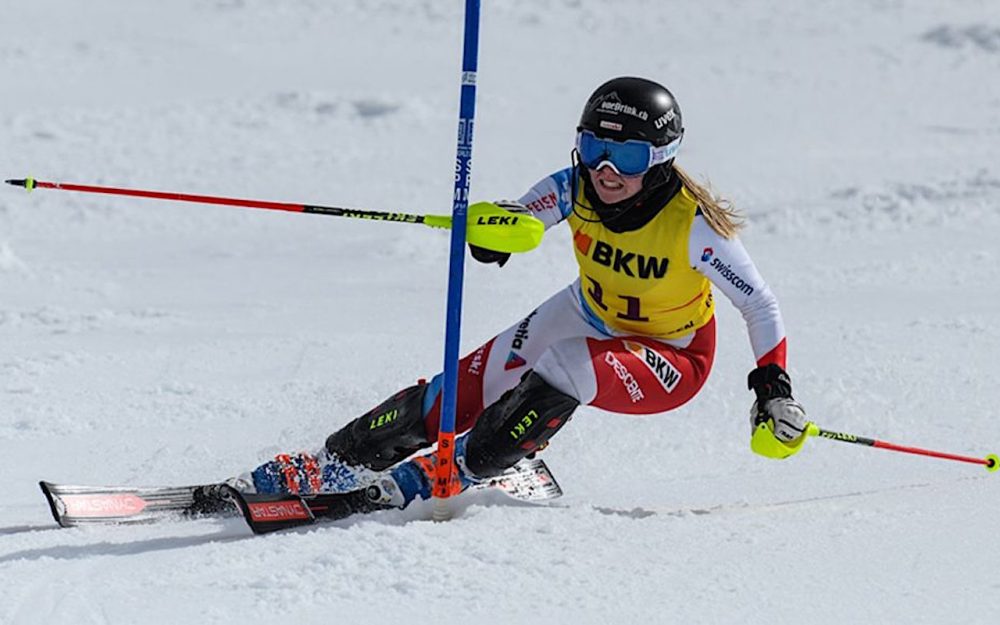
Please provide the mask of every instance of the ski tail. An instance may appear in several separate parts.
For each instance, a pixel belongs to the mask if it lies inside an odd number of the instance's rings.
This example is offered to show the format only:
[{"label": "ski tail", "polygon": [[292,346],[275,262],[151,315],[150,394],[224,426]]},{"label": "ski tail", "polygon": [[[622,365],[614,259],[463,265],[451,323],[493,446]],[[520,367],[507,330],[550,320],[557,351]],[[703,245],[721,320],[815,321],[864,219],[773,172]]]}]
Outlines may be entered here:
[{"label": "ski tail", "polygon": [[536,458],[522,460],[499,476],[486,482],[485,486],[498,488],[507,495],[517,500],[532,502],[540,502],[554,499],[562,496],[563,492],[553,475],[543,460]]}]

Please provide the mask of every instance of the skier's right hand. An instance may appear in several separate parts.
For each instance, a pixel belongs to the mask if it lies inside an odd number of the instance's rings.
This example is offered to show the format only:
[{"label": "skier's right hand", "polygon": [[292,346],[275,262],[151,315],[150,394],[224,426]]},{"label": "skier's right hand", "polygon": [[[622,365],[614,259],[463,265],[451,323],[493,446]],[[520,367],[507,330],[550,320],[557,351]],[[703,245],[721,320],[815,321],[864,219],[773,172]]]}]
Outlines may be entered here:
[{"label": "skier's right hand", "polygon": [[[510,258],[511,254],[508,252],[500,252],[473,245],[470,242],[469,247],[473,258],[480,263],[489,264],[496,263],[499,267],[503,267]],[[497,206],[513,213],[530,214],[530,209],[518,202],[506,200],[499,200],[492,203]]]}]

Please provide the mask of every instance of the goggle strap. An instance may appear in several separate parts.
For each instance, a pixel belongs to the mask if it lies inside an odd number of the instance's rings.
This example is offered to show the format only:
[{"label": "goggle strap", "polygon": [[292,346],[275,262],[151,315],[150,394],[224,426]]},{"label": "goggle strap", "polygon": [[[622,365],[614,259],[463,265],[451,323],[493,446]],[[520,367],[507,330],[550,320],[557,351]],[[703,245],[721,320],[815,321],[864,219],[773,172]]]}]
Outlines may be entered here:
[{"label": "goggle strap", "polygon": [[654,165],[665,163],[676,157],[681,140],[680,136],[666,145],[657,147],[654,145],[651,149],[651,166]]}]

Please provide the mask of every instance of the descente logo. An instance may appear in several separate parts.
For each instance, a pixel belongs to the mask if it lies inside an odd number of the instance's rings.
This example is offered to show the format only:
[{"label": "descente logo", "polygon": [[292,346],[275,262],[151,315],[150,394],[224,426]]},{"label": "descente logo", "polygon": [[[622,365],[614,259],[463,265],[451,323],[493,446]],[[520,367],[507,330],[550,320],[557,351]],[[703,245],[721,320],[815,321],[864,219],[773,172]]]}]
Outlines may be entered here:
[{"label": "descente logo", "polygon": [[628,369],[611,351],[605,353],[605,363],[610,366],[622,383],[629,395],[632,402],[636,403],[645,398],[638,381]]},{"label": "descente logo", "polygon": [[754,289],[751,285],[747,283],[737,274],[732,270],[731,266],[723,263],[717,258],[713,258],[710,265],[727,281],[733,284],[739,290],[749,296],[754,293]]}]

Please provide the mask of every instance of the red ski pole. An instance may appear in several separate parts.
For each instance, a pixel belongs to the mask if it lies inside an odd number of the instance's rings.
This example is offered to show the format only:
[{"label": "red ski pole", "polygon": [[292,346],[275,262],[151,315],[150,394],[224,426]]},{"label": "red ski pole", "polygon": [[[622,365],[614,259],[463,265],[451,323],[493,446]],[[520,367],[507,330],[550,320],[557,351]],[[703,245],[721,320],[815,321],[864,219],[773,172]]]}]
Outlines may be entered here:
[{"label": "red ski pole", "polygon": [[807,428],[807,435],[848,443],[878,448],[898,452],[925,456],[985,466],[988,471],[993,472],[1000,470],[1000,457],[996,454],[990,454],[983,458],[966,456],[914,447],[904,446],[884,441],[823,429],[811,422]]},{"label": "red ski pole", "polygon": [[[425,223],[427,216],[402,213],[363,210],[326,206],[317,206],[304,204],[266,201],[181,193],[122,188],[43,181],[31,178],[5,180],[8,185],[23,187],[28,190],[43,189],[125,196],[218,205],[319,214],[411,223]],[[442,228],[438,223],[433,225]],[[450,227],[449,223],[443,227]]]},{"label": "red ski pole", "polygon": [[[28,177],[23,179],[9,179],[4,182],[10,185],[24,188],[29,192],[35,189],[45,189],[143,198],[314,214],[380,221],[421,224],[428,227],[448,229],[452,227],[452,216],[378,211],[326,206],[157,191],[44,181]],[[467,239],[469,243],[495,251],[517,253],[532,250],[540,244],[545,228],[543,223],[534,216],[510,212],[490,202],[480,202],[467,207]]]}]

